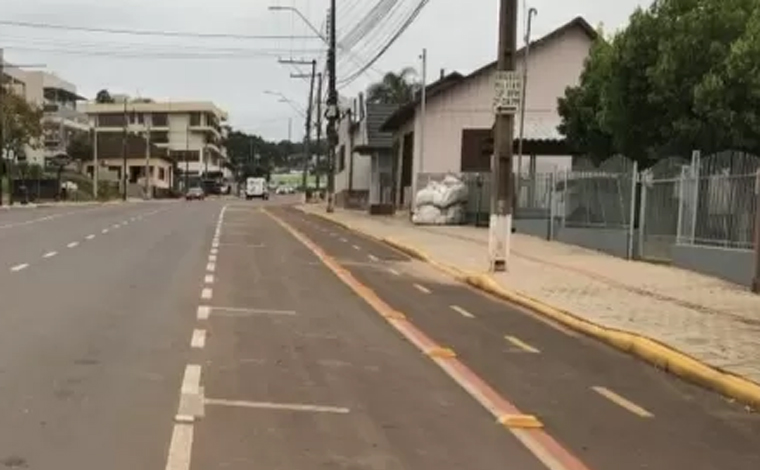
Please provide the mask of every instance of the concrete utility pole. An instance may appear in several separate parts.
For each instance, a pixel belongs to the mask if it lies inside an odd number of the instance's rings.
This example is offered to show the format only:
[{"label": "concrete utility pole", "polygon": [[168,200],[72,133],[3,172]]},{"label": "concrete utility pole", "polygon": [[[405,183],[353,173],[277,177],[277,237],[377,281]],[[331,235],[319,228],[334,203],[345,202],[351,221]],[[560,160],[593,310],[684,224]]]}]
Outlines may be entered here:
[{"label": "concrete utility pole", "polygon": [[421,115],[419,137],[419,148],[420,152],[419,169],[419,173],[424,173],[425,141],[425,127],[426,115],[427,95],[426,91],[427,83],[427,49],[423,49],[420,57],[421,61],[422,71],[421,98]]},{"label": "concrete utility pole", "polygon": [[525,44],[523,58],[522,85],[520,108],[520,122],[518,146],[517,194],[521,194],[522,173],[523,161],[523,146],[526,108],[526,97],[528,78],[528,63],[530,51],[530,46],[532,23],[532,18],[539,12],[534,8],[529,8],[528,13],[526,31],[524,40]]},{"label": "concrete utility pole", "polygon": [[146,144],[145,167],[145,190],[146,198],[152,199],[151,188],[150,159],[151,161],[151,121],[152,119],[150,114],[146,113],[144,117],[146,129]]},{"label": "concrete utility pole", "polygon": [[127,100],[126,97],[124,98],[123,115],[124,123],[122,137],[122,170],[122,198],[125,202],[127,199],[127,180],[128,182],[127,174],[128,170],[127,147],[128,125]]},{"label": "concrete utility pole", "polygon": [[[310,78],[310,88],[306,113],[305,118],[304,156],[302,180],[302,186],[304,190],[304,202],[308,202],[307,190],[308,178],[308,171],[311,154],[311,123],[314,94],[314,86],[315,82],[317,61],[315,60],[310,61],[311,67],[311,74],[307,76]],[[302,78],[305,76],[298,74],[291,74],[291,78]]]},{"label": "concrete utility pole", "polygon": [[316,140],[316,146],[317,150],[316,154],[315,173],[315,185],[317,193],[320,191],[320,160],[322,132],[322,99],[323,79],[323,75],[321,72],[317,74],[318,83],[317,90],[317,100],[316,104],[317,108],[316,113],[316,125],[317,129]]},{"label": "concrete utility pole", "polygon": [[5,173],[5,160],[4,151],[5,147],[4,132],[4,121],[5,117],[3,113],[4,108],[2,100],[5,91],[4,74],[4,52],[3,48],[0,48],[0,206],[3,206],[3,177]]},{"label": "concrete utility pole", "polygon": [[189,189],[189,156],[190,158],[189,149],[190,127],[190,119],[188,114],[188,119],[186,129],[186,139],[185,162],[184,187],[184,192],[187,192]]},{"label": "concrete utility pole", "polygon": [[515,73],[515,60],[517,17],[517,0],[500,0],[499,33],[495,105],[494,148],[492,159],[492,178],[491,209],[489,232],[489,252],[490,270],[496,272],[506,271],[510,249],[512,222],[512,201],[514,194],[513,166],[514,115],[518,108],[521,93],[520,76]]},{"label": "concrete utility pole", "polygon": [[328,161],[329,169],[327,189],[327,212],[330,213],[334,212],[335,170],[335,149],[337,145],[337,134],[336,123],[338,116],[338,101],[336,71],[336,0],[330,0],[331,5],[329,19],[329,45],[327,62],[328,70],[328,91],[326,117],[328,121],[327,131],[328,145]]},{"label": "concrete utility pole", "polygon": [[97,123],[92,130],[92,140],[93,162],[93,199],[98,201],[99,195],[99,169],[98,140]]}]

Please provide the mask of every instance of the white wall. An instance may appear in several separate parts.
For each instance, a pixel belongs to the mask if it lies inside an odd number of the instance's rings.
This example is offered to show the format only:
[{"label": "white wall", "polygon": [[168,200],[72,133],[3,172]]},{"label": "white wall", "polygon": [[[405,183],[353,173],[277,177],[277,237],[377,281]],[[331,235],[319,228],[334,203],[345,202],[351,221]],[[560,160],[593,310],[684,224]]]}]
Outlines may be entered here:
[{"label": "white wall", "polygon": [[[347,115],[339,123],[338,131],[339,143],[336,149],[336,159],[339,157],[340,147],[344,145],[346,150],[345,164],[345,168],[335,175],[335,191],[338,192],[346,190],[350,187],[354,190],[364,191],[369,190],[371,177],[371,157],[353,152],[353,171],[351,168],[351,144],[349,132],[349,120]],[[362,137],[359,132],[355,132],[353,145],[355,146],[361,143]],[[349,185],[349,174],[352,174],[352,185]],[[336,171],[338,162],[336,160]]]},{"label": "white wall", "polygon": [[[478,75],[466,79],[460,84],[447,91],[428,100],[425,123],[424,142],[425,154],[423,172],[460,172],[462,135],[462,129],[490,128],[493,123],[492,103],[494,92],[495,69],[491,69]],[[561,35],[531,50],[529,61],[529,78],[526,93],[526,121],[535,120],[559,124],[559,118],[556,111],[558,98],[564,95],[565,88],[577,84],[592,42],[586,33],[579,28],[572,28]],[[420,123],[420,108],[418,106],[415,119],[415,151],[414,170],[415,174],[419,171]],[[556,164],[565,165],[568,157],[540,157],[537,171],[548,171]],[[403,135],[409,129],[402,129],[398,136]],[[518,68],[523,63],[518,55]],[[522,168],[527,170],[527,157]]]}]

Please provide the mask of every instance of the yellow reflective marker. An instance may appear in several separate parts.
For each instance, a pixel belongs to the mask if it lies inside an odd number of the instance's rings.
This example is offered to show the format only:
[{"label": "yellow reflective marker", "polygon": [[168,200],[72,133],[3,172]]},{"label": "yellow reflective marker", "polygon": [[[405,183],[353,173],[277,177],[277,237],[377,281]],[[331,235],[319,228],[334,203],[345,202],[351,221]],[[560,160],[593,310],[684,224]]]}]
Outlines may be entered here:
[{"label": "yellow reflective marker", "polygon": [[536,429],[543,428],[543,424],[533,415],[524,415],[505,415],[498,419],[502,425],[511,428]]}]

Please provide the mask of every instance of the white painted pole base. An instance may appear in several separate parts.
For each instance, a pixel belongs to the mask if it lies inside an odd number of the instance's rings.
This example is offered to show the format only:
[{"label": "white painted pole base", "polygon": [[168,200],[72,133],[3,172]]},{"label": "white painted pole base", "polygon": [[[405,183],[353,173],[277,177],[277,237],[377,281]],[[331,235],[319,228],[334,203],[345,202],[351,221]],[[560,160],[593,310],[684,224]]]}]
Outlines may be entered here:
[{"label": "white painted pole base", "polygon": [[507,262],[510,252],[510,247],[512,227],[512,214],[507,215],[491,215],[489,226],[489,270],[492,272],[503,272],[507,270]]}]

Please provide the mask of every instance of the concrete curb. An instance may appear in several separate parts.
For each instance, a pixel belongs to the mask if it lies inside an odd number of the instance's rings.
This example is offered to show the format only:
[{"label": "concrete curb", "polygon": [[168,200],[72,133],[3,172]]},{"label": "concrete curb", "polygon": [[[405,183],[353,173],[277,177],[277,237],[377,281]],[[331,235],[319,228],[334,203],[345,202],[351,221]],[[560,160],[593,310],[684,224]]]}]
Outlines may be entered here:
[{"label": "concrete curb", "polygon": [[628,353],[683,379],[697,384],[760,410],[760,385],[750,380],[714,367],[673,348],[648,337],[630,332],[602,326],[514,291],[503,288],[489,274],[479,273],[468,273],[457,268],[435,260],[422,250],[389,237],[378,237],[327,215],[300,209],[367,237],[379,241],[412,257],[425,262],[450,275],[460,281],[509,302],[519,305],[559,323],[566,327],[596,339],[624,352]]}]

